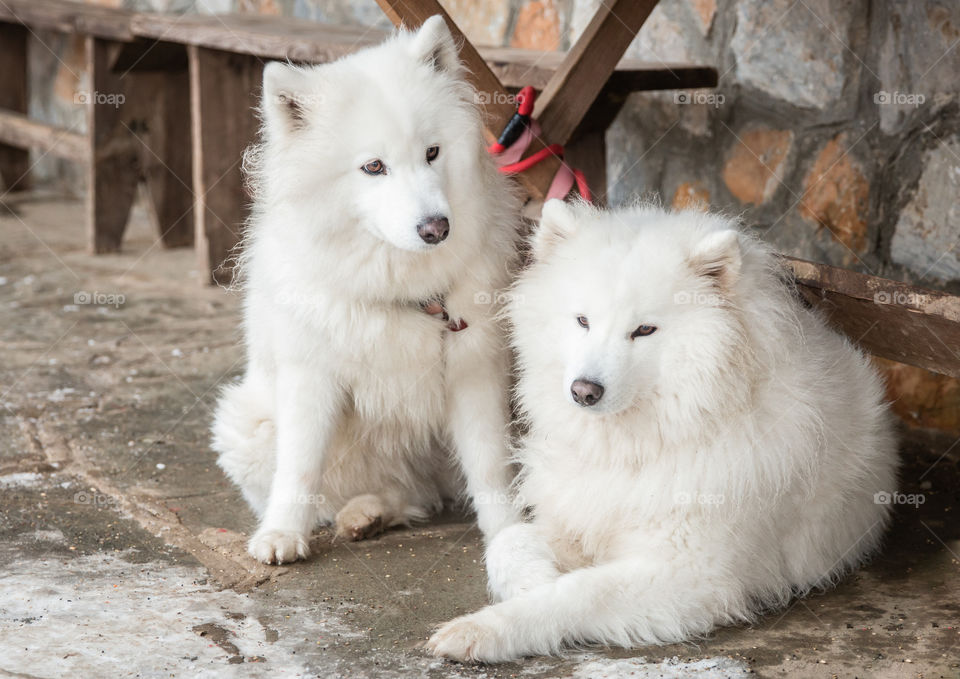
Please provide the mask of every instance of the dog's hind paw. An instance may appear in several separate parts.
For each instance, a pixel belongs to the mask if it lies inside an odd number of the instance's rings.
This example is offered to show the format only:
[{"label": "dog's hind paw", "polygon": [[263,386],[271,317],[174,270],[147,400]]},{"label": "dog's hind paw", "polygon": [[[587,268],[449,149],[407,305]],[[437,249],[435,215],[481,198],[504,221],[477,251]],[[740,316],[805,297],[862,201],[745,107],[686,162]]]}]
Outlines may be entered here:
[{"label": "dog's hind paw", "polygon": [[462,662],[498,662],[512,659],[504,645],[496,627],[481,620],[482,612],[457,618],[443,625],[426,643],[426,649],[435,656],[443,657]]},{"label": "dog's hind paw", "polygon": [[294,531],[272,530],[255,532],[248,545],[248,553],[257,560],[267,564],[283,564],[306,558],[309,554],[308,536]]},{"label": "dog's hind paw", "polygon": [[387,528],[386,512],[383,501],[375,495],[367,494],[354,497],[338,512],[335,518],[336,537],[357,541],[377,535]]}]

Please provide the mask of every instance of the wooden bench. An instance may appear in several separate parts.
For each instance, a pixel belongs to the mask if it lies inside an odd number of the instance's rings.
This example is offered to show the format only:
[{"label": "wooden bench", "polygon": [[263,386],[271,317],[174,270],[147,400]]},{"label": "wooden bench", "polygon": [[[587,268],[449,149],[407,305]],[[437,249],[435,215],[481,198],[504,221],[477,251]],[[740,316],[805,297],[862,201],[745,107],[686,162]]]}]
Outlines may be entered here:
[{"label": "wooden bench", "polygon": [[[243,149],[255,138],[257,126],[254,110],[258,99],[263,65],[266,60],[289,60],[302,63],[324,63],[383,40],[386,34],[377,30],[329,25],[278,17],[239,15],[167,15],[126,11],[57,0],[5,0],[0,5],[0,62],[6,64],[0,76],[0,172],[8,189],[26,186],[29,147],[79,162],[88,166],[88,237],[91,253],[118,251],[139,180],[146,180],[165,246],[195,244],[201,269],[210,272],[211,280],[225,281],[230,273],[223,265],[239,236],[247,211],[240,167]],[[27,119],[26,45],[29,34],[40,29],[84,36],[91,88],[86,106],[88,127],[86,135]],[[630,92],[640,90],[711,87],[717,83],[716,69],[702,66],[646,64],[626,59],[600,85],[602,90],[581,129],[572,134],[570,151],[585,168],[593,187],[606,184],[603,145],[596,143]],[[505,48],[482,48],[483,57],[509,88],[545,87],[564,55]],[[94,97],[123,97],[120,107],[98,104]]]}]

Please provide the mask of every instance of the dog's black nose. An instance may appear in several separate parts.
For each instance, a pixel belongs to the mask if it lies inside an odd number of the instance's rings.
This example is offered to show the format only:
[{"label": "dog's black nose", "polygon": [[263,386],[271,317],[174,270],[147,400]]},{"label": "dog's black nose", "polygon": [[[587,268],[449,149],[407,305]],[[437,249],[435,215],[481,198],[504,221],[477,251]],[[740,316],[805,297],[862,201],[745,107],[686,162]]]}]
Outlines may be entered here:
[{"label": "dog's black nose", "polygon": [[604,392],[604,387],[596,382],[584,379],[578,379],[571,384],[571,393],[575,402],[580,405],[587,407],[595,405],[601,399]]},{"label": "dog's black nose", "polygon": [[438,216],[434,216],[423,221],[417,225],[417,231],[423,241],[429,244],[436,244],[445,240],[449,233],[449,222],[446,217]]}]

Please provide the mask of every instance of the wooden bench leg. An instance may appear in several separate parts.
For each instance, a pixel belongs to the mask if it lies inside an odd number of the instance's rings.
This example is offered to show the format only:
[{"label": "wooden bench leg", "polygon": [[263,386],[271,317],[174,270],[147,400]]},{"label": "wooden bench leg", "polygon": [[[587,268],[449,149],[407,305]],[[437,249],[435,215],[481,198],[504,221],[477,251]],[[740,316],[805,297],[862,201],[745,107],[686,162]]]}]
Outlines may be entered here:
[{"label": "wooden bench leg", "polygon": [[607,188],[605,135],[604,131],[596,130],[574,138],[565,146],[565,161],[573,167],[579,168],[583,171],[592,194],[593,202],[599,205],[605,205]]},{"label": "wooden bench leg", "polygon": [[92,91],[84,93],[87,108],[88,138],[91,146],[88,168],[87,216],[88,220],[88,247],[92,253],[118,252],[141,174],[138,144],[131,131],[131,126],[136,127],[132,113],[137,107],[126,90],[124,80],[110,68],[118,46],[92,37],[86,37],[86,63]]},{"label": "wooden bench leg", "polygon": [[145,115],[145,131],[140,136],[141,145],[140,162],[148,191],[159,225],[164,247],[188,246],[194,244],[193,194],[190,132],[189,73],[185,70],[177,72],[161,73],[129,73],[124,79],[133,79],[137,90],[151,93],[149,98],[150,106]]},{"label": "wooden bench leg", "polygon": [[263,64],[256,58],[193,46],[188,46],[192,129],[195,237],[199,268],[208,272],[210,282],[229,283],[232,272],[227,259],[239,239],[247,212],[248,197],[244,193],[241,163],[244,150],[256,137],[258,125],[254,112],[261,88]]},{"label": "wooden bench leg", "polygon": [[[27,39],[28,33],[26,27],[14,24],[0,23],[0,109],[5,109],[17,113],[26,114],[28,105],[27,78]],[[0,177],[4,191],[15,191],[29,188],[29,151],[0,143]]]}]

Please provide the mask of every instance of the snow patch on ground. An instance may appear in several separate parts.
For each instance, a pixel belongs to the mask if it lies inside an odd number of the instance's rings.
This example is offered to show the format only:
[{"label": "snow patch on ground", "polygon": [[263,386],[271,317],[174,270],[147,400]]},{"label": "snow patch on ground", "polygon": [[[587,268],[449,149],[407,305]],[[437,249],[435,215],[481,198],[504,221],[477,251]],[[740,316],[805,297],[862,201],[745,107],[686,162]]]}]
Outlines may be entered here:
[{"label": "snow patch on ground", "polygon": [[20,472],[0,476],[0,488],[10,488],[19,487],[34,488],[40,486],[44,479],[43,474],[32,472]]},{"label": "snow patch on ground", "polygon": [[677,657],[657,662],[649,662],[643,657],[622,659],[600,659],[583,662],[572,674],[571,679],[746,679],[750,674],[749,668],[745,663],[724,657],[709,658],[692,661],[682,661]]},{"label": "snow patch on ground", "polygon": [[[130,563],[122,553],[14,561],[0,575],[0,670],[34,676],[137,676],[146,678],[175,676],[208,677],[310,676],[314,673],[300,660],[304,647],[363,636],[330,615],[287,606],[265,609],[261,602],[229,590],[219,591],[206,584],[207,573],[201,568],[158,563]],[[37,531],[36,539],[59,541],[59,531]],[[211,624],[219,628],[202,637],[194,628]],[[236,649],[231,650],[211,637],[219,635]]]}]

